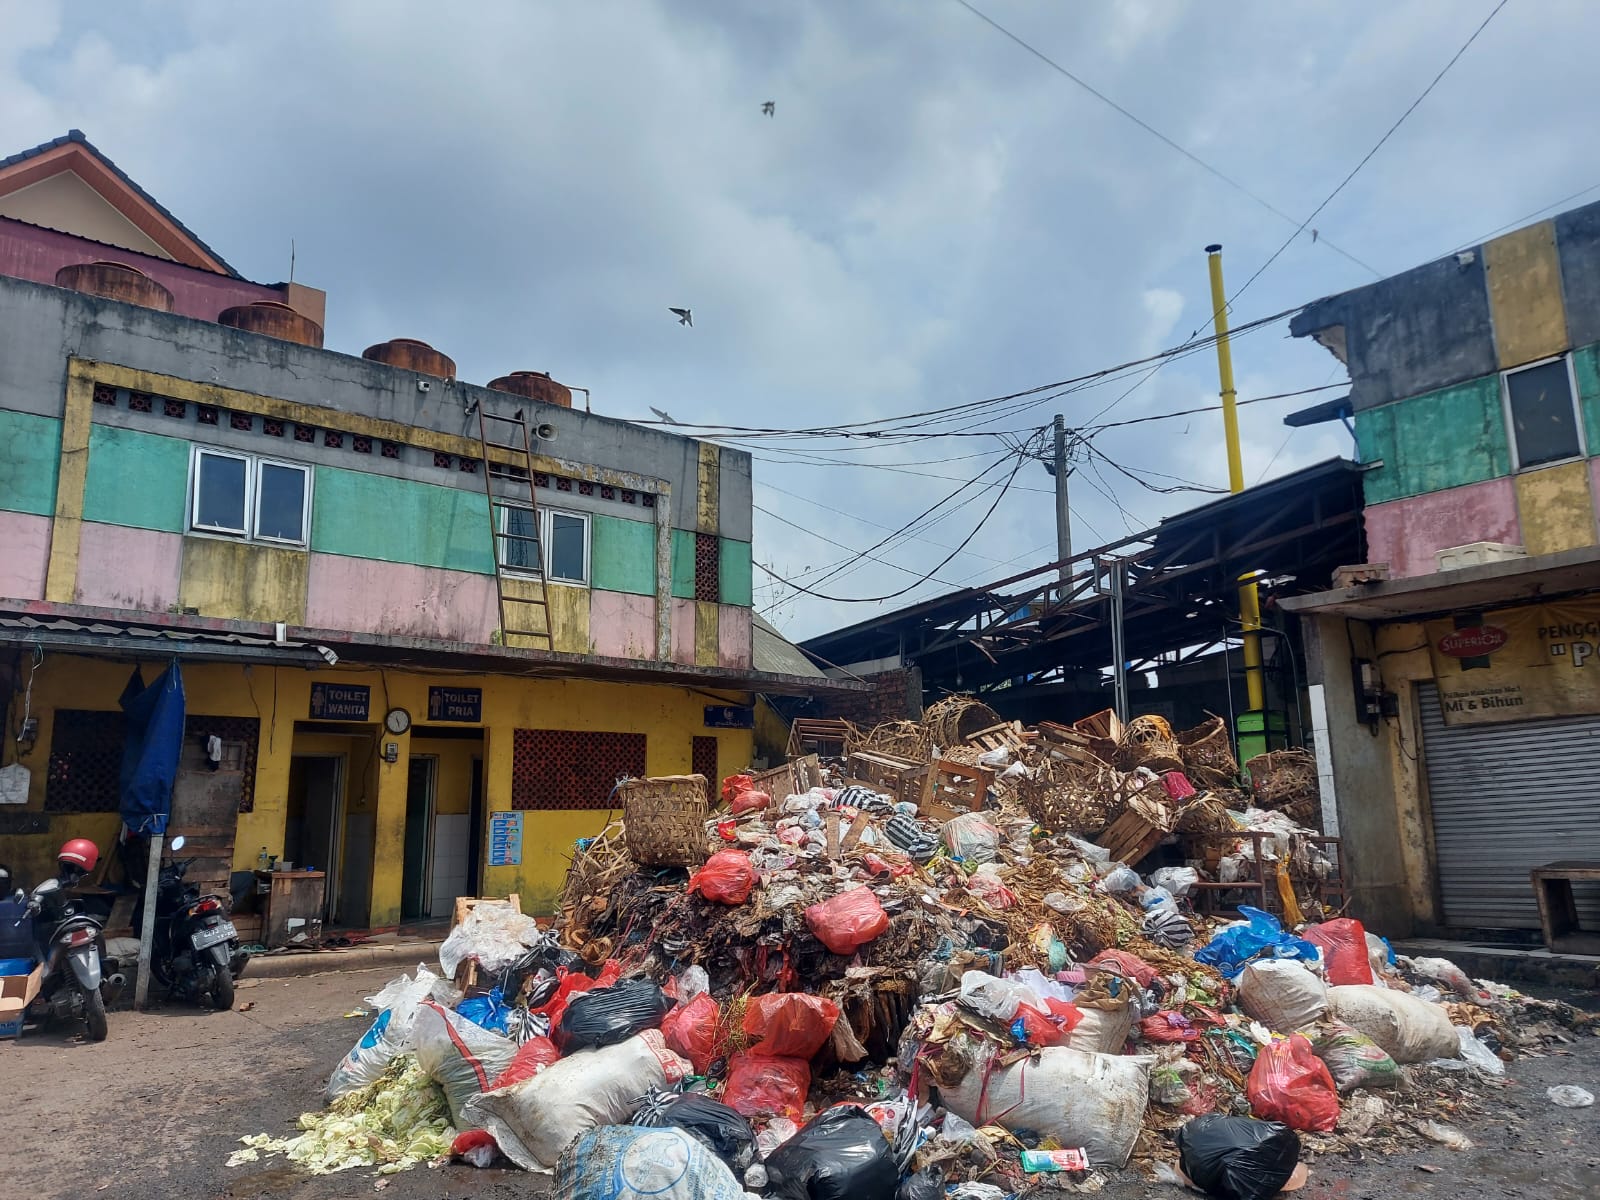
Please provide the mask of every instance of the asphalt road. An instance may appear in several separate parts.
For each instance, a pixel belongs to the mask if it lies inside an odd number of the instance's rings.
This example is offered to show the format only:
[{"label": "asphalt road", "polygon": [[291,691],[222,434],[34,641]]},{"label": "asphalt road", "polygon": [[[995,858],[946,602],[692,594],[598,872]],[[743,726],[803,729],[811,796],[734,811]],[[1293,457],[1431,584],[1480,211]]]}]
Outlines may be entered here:
[{"label": "asphalt road", "polygon": [[[390,1200],[440,1200],[444,1197],[525,1198],[551,1195],[547,1180],[517,1172],[422,1167],[394,1176],[378,1191],[371,1170],[314,1178],[272,1159],[229,1169],[224,1165],[243,1134],[288,1132],[301,1111],[317,1107],[328,1074],[366,1025],[343,1016],[384,983],[391,969],[283,980],[241,980],[237,1001],[250,1010],[215,1014],[176,1006],[148,1013],[112,1012],[109,1041],[98,1045],[83,1042],[69,1029],[27,1032],[19,1041],[0,1042],[0,1091],[9,1129],[0,1172],[0,1200],[90,1200],[101,1192],[118,1197],[167,1197],[173,1200],[307,1200],[375,1194]],[[1577,1083],[1600,1096],[1600,1038],[1587,1037],[1544,1058],[1522,1058],[1508,1070],[1509,1087],[1494,1093],[1499,1112],[1460,1125],[1476,1144],[1469,1152],[1432,1146],[1396,1155],[1319,1158],[1298,1200],[1386,1200],[1415,1197],[1577,1200],[1600,1196],[1600,1105],[1575,1111],[1556,1107],[1544,1095],[1551,1084]],[[1129,1177],[1110,1181],[1100,1194],[1108,1200],[1181,1195],[1176,1188]],[[1587,1008],[1600,1003],[1600,997],[1572,997]]]}]

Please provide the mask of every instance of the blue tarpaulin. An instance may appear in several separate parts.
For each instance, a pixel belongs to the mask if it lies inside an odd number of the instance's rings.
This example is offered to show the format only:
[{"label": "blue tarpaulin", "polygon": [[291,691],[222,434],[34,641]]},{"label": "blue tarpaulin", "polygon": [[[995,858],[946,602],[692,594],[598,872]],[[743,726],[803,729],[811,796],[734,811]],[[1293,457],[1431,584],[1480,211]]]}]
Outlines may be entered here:
[{"label": "blue tarpaulin", "polygon": [[120,811],[124,823],[135,835],[165,834],[170,813],[171,797],[181,752],[185,722],[185,698],[179,662],[175,659],[156,681],[146,686],[136,668],[119,700],[125,715],[125,735],[120,780]]}]

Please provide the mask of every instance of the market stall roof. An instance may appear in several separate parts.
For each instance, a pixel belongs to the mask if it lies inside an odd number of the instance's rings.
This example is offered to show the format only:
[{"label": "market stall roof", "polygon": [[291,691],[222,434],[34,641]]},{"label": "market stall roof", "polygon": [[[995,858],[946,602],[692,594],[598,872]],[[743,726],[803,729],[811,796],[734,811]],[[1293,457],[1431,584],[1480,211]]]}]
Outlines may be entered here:
[{"label": "market stall roof", "polygon": [[827,678],[798,647],[789,641],[773,626],[758,615],[753,615],[753,667],[759,672],[816,679]]},{"label": "market stall roof", "polygon": [[1361,560],[1361,465],[1333,458],[1168,518],[1152,529],[1074,556],[1068,583],[1058,582],[1054,561],[984,587],[965,589],[807,640],[801,647],[819,661],[843,666],[898,655],[921,666],[927,688],[948,687],[959,672],[968,691],[1068,667],[1102,669],[1112,661],[1105,561],[1120,558],[1127,566],[1124,627],[1129,660],[1136,663],[1219,640],[1236,621],[1239,576],[1254,572],[1268,602],[1324,584],[1336,567]]},{"label": "market stall roof", "polygon": [[386,635],[368,634],[178,614],[122,611],[30,600],[0,599],[0,645],[38,646],[109,657],[144,659],[173,656],[228,662],[269,662],[323,668],[341,663],[557,678],[584,678],[618,682],[674,684],[805,696],[820,691],[860,691],[870,686],[861,682],[774,670],[710,667]]},{"label": "market stall roof", "polygon": [[1290,612],[1382,621],[1419,618],[1450,613],[1552,599],[1600,587],[1600,547],[1591,546],[1548,555],[1485,564],[1406,579],[1378,581],[1283,599],[1281,607]]}]

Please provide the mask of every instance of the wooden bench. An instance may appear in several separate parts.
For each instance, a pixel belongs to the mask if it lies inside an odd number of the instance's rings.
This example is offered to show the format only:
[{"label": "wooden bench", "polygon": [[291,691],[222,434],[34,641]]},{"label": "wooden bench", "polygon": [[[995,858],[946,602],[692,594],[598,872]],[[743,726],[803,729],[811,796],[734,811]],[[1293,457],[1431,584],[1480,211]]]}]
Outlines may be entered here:
[{"label": "wooden bench", "polygon": [[1600,862],[1586,861],[1560,861],[1531,870],[1531,879],[1538,905],[1545,944],[1550,951],[1591,955],[1600,954],[1600,931],[1580,931],[1573,891],[1573,883],[1600,883]]}]

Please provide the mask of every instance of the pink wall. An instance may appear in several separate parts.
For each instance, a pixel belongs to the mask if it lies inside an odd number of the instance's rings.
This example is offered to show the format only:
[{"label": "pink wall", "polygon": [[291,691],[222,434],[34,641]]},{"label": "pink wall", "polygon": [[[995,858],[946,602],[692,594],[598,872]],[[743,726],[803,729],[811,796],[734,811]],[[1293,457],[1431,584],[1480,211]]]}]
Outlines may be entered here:
[{"label": "pink wall", "polygon": [[173,293],[175,313],[212,322],[226,308],[261,300],[285,300],[281,290],[265,285],[236,279],[123,248],[103,244],[7,218],[0,218],[0,274],[54,286],[56,273],[63,266],[102,260],[123,262],[139,269]]},{"label": "pink wall", "polygon": [[656,646],[655,614],[656,604],[654,597],[599,590],[593,590],[590,599],[589,637],[596,654],[609,657],[636,659],[654,659]]},{"label": "pink wall", "polygon": [[164,612],[178,602],[183,540],[179,534],[84,522],[81,531],[75,603],[119,609]]},{"label": "pink wall", "polygon": [[1392,578],[1416,577],[1437,571],[1436,551],[1479,541],[1521,544],[1522,538],[1517,512],[1514,482],[1510,476],[1366,507],[1367,562],[1389,564]]},{"label": "pink wall", "polygon": [[693,600],[673,598],[671,613],[671,658],[673,662],[691,665],[695,663],[695,638],[696,606]]},{"label": "pink wall", "polygon": [[495,582],[492,576],[324,554],[312,554],[309,566],[306,624],[310,627],[484,644],[500,625]]},{"label": "pink wall", "polygon": [[9,511],[0,511],[0,596],[17,599],[43,600],[49,553],[52,520],[48,517]]},{"label": "pink wall", "polygon": [[728,668],[750,668],[752,651],[752,609],[729,605],[720,605],[719,610],[719,665]]}]

